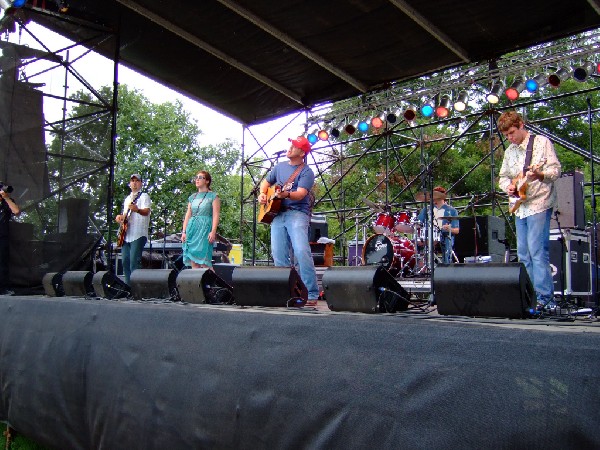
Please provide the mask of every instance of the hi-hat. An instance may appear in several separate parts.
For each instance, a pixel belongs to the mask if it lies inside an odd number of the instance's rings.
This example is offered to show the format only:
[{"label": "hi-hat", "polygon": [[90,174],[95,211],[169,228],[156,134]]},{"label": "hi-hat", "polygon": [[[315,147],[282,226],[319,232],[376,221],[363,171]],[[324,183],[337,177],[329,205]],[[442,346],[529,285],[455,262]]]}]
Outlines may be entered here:
[{"label": "hi-hat", "polygon": [[[415,201],[420,202],[427,202],[431,200],[430,192],[422,191],[418,192],[415,196]],[[433,199],[436,200],[441,199],[445,199],[447,195],[443,193],[438,191],[433,191]]]},{"label": "hi-hat", "polygon": [[365,198],[364,201],[365,204],[377,212],[383,212],[384,210],[384,208],[380,205],[373,202]]}]

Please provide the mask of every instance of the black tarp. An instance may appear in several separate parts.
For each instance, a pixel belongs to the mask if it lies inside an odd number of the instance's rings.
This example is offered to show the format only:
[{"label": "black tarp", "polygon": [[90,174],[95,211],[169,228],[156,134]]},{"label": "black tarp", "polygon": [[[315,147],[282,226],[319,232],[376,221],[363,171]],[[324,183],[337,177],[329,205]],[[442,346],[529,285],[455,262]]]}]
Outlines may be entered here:
[{"label": "black tarp", "polygon": [[296,313],[285,310],[97,300],[72,298],[0,297],[0,419],[42,444],[60,449],[117,448],[139,449],[240,448],[256,449],[291,448],[574,448],[599,448],[600,365],[596,356],[600,341],[597,324],[570,325],[549,321],[488,320],[487,324],[422,316],[337,313]]}]

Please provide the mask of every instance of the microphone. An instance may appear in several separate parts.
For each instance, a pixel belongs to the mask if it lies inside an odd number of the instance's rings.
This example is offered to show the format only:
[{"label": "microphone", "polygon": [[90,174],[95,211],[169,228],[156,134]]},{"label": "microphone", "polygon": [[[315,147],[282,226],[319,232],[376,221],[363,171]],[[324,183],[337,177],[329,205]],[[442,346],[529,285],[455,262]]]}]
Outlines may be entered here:
[{"label": "microphone", "polygon": [[285,153],[287,153],[287,150],[282,150],[274,153],[275,156],[279,156]]}]

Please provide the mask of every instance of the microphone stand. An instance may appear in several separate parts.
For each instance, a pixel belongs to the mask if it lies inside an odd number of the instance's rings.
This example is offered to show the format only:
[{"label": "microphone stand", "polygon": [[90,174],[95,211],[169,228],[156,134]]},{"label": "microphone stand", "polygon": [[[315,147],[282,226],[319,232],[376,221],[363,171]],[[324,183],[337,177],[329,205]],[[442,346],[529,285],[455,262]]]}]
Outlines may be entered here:
[{"label": "microphone stand", "polygon": [[559,217],[559,212],[555,209],[554,213],[557,224],[559,235],[558,239],[561,244],[560,254],[561,268],[560,280],[561,294],[561,298],[564,302],[565,298],[566,270],[566,258],[569,257],[565,240],[562,229],[560,225]]},{"label": "microphone stand", "polygon": [[170,207],[176,197],[174,195],[162,211],[163,217],[163,233],[162,256],[162,261],[161,266],[167,268],[168,268],[169,264],[167,264],[166,249],[167,227],[167,215]]},{"label": "microphone stand", "polygon": [[477,262],[477,257],[479,256],[478,251],[479,251],[478,246],[478,242],[481,235],[480,229],[478,224],[477,219],[475,208],[475,195],[473,195],[467,207],[471,208],[474,224],[473,230],[474,232],[474,252],[475,262]]}]

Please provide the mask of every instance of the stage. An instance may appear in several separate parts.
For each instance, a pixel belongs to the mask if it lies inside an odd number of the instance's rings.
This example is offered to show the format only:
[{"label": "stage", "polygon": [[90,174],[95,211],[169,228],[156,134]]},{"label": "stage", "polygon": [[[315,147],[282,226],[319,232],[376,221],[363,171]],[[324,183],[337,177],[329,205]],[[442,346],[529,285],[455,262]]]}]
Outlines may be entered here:
[{"label": "stage", "polygon": [[117,300],[71,297],[17,296],[0,298],[0,379],[1,383],[0,418],[21,433],[50,448],[265,448],[599,448],[600,365],[596,354],[600,345],[600,326],[595,318],[549,316],[522,320],[441,316],[432,310],[411,309],[398,313],[369,314],[331,311],[322,300],[316,308],[277,308],[187,304],[182,302]]}]

